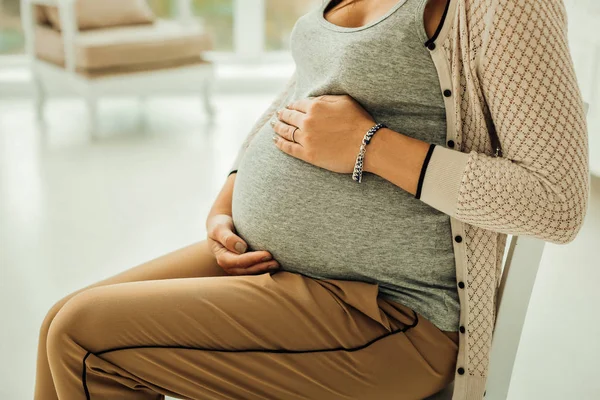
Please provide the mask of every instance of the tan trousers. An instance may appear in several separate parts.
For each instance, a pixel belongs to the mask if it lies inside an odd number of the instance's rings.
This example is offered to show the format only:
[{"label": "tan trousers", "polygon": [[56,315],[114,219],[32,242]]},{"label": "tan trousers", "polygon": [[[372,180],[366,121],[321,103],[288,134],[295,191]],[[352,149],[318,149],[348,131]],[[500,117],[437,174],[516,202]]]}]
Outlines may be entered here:
[{"label": "tan trousers", "polygon": [[444,332],[406,306],[378,297],[378,285],[361,282],[336,280],[318,280],[286,271],[243,276],[228,276],[217,264],[206,243],[202,241],[128,270],[69,295],[52,307],[41,327],[38,352],[35,400],[106,400],[138,400],[163,399],[165,395],[183,399],[313,399],[418,400],[436,392],[453,380],[458,348],[457,332]]}]

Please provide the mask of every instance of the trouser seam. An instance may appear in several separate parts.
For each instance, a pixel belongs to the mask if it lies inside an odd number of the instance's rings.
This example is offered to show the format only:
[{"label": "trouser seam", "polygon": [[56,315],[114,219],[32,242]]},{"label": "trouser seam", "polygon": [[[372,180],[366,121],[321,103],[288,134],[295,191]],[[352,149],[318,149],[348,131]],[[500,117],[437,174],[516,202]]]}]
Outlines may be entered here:
[{"label": "trouser seam", "polygon": [[262,353],[298,354],[307,353],[316,353],[340,351],[355,352],[363,349],[387,337],[400,333],[405,332],[417,326],[419,321],[418,314],[412,309],[415,319],[413,323],[395,331],[386,333],[383,335],[373,339],[362,345],[350,348],[341,347],[329,349],[297,350],[279,349],[215,349],[186,346],[172,345],[150,345],[130,346],[107,349],[99,352],[87,352],[83,359],[82,383],[85,395],[87,400],[92,400],[87,385],[87,376],[86,359],[92,354],[96,356],[116,351],[140,348],[170,348],[194,350],[213,352],[238,353],[249,353],[253,352]]}]

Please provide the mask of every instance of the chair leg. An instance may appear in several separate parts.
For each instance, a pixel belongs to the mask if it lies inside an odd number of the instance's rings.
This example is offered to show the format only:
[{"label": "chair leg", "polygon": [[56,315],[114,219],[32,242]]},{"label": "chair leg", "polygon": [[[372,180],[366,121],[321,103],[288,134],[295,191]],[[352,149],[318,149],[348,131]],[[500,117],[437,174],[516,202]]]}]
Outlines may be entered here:
[{"label": "chair leg", "polygon": [[208,118],[208,121],[212,123],[214,120],[215,113],[215,109],[212,103],[213,85],[213,80],[210,78],[206,78],[203,84],[202,97],[203,105]]},{"label": "chair leg", "polygon": [[147,109],[147,103],[148,97],[144,95],[138,97],[139,110],[138,113],[138,128],[141,132],[145,132],[148,130]]},{"label": "chair leg", "polygon": [[34,69],[33,73],[34,95],[34,104],[36,116],[37,120],[42,126],[45,125],[45,117],[44,112],[46,100],[46,92],[43,84],[38,74]]},{"label": "chair leg", "polygon": [[92,96],[86,97],[86,105],[88,110],[90,125],[90,134],[93,139],[98,139],[98,115],[97,117],[98,109],[97,111],[98,106],[98,102],[96,98]]}]

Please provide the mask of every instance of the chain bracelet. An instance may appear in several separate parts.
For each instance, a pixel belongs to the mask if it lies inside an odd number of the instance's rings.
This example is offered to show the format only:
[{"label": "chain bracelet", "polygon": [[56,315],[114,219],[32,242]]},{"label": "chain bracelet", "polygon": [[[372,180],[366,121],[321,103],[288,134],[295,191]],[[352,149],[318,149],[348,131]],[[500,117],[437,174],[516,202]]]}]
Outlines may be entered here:
[{"label": "chain bracelet", "polygon": [[369,129],[363,138],[356,160],[352,177],[353,180],[359,183],[363,182],[362,181],[362,176],[363,170],[364,158],[366,151],[366,147],[370,142],[373,136],[379,129],[387,127],[384,123],[378,123]]}]

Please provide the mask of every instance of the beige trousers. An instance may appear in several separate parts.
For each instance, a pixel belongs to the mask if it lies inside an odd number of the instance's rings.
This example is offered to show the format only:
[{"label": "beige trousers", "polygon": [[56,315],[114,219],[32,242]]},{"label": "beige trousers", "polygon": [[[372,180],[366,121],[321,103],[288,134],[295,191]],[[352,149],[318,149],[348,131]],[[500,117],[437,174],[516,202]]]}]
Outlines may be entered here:
[{"label": "beige trousers", "polygon": [[35,394],[35,400],[138,400],[163,399],[165,395],[183,399],[311,399],[418,400],[438,391],[453,379],[458,349],[456,332],[444,332],[406,306],[378,297],[378,285],[355,281],[319,280],[286,271],[243,276],[228,276],[216,263],[205,240],[141,265],[82,289],[64,298],[51,308],[40,329]]}]

